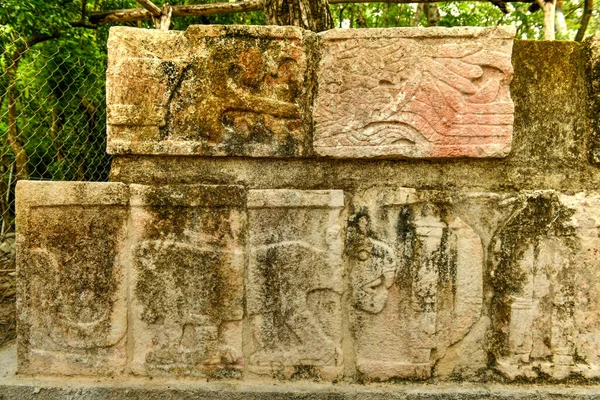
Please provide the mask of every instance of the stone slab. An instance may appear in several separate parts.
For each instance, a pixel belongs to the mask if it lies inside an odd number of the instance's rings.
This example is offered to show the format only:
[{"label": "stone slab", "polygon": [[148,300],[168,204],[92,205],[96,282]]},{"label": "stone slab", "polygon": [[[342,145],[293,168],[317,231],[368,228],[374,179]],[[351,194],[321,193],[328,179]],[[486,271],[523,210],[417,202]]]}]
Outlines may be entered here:
[{"label": "stone slab", "polygon": [[19,372],[31,374],[88,375],[103,375],[119,373],[124,369],[126,361],[127,303],[128,268],[126,261],[126,231],[128,196],[128,186],[117,183],[48,182],[18,181],[16,197],[17,221],[17,259]]},{"label": "stone slab", "polygon": [[313,78],[311,74],[313,48],[316,42],[316,34],[293,27],[195,25],[183,32],[151,30],[123,27],[111,27],[108,45],[109,63],[107,73],[107,113],[108,153],[115,154],[208,155],[215,156],[289,157],[304,156],[310,153],[310,107],[312,103]]},{"label": "stone slab", "polygon": [[591,106],[590,114],[593,120],[594,130],[589,141],[588,153],[588,157],[591,162],[596,164],[600,163],[600,118],[597,117],[600,115],[600,34],[594,34],[586,39],[586,51],[589,58],[587,67],[588,89]]},{"label": "stone slab", "polygon": [[40,377],[33,378],[15,374],[15,345],[8,345],[0,349],[0,397],[9,400],[69,400],[73,399],[102,400],[275,400],[283,399],[302,400],[477,400],[485,399],[502,400],[591,400],[600,398],[600,385],[507,385],[488,383],[438,383],[434,385],[428,383],[380,384],[361,385],[344,383],[331,384],[315,382],[279,382],[275,383],[255,382],[183,381],[175,382],[171,379],[135,377],[100,378]]},{"label": "stone slab", "polygon": [[341,297],[344,290],[343,280],[344,268],[342,261],[343,243],[341,233],[342,214],[344,203],[343,192],[339,190],[282,190],[250,190],[248,196],[249,232],[250,250],[246,288],[249,329],[247,348],[249,356],[248,370],[252,373],[280,378],[306,378],[331,380],[340,377],[343,371],[341,343],[342,337],[342,316]]},{"label": "stone slab", "polygon": [[134,374],[157,376],[201,376],[227,378],[239,378],[244,364],[242,350],[242,325],[244,297],[244,281],[246,230],[246,195],[244,189],[238,186],[191,185],[150,186],[131,185],[131,246],[132,277],[131,328],[132,354],[131,369]]},{"label": "stone slab", "polygon": [[[392,378],[427,378],[432,375],[434,364],[445,356],[448,349],[464,339],[481,316],[483,301],[484,248],[481,238],[459,215],[450,199],[435,193],[405,188],[381,188],[377,187],[356,193],[352,200],[352,213],[348,220],[346,245],[352,290],[350,311],[356,350],[356,367],[366,379],[385,380]],[[485,367],[486,357],[481,343],[473,343],[471,347],[462,350],[473,357],[459,368],[475,370]],[[485,329],[479,329],[480,336],[485,334]],[[464,361],[457,357],[456,363]]]},{"label": "stone slab", "polygon": [[545,377],[558,381],[576,376],[591,379],[600,378],[600,320],[597,315],[600,296],[598,269],[600,262],[600,195],[591,193],[571,195],[562,194],[552,191],[541,191],[514,197],[511,215],[501,223],[491,240],[490,249],[490,283],[495,292],[491,307],[492,326],[489,347],[494,350],[496,369],[512,381],[517,378],[534,379]]},{"label": "stone slab", "polygon": [[514,106],[508,89],[514,73],[511,63],[512,45],[516,29],[509,27],[477,28],[472,27],[448,28],[429,28],[336,29],[322,33],[321,54],[318,76],[319,90],[315,101],[314,120],[314,147],[316,155],[343,158],[436,158],[459,157],[506,157],[511,150]]}]

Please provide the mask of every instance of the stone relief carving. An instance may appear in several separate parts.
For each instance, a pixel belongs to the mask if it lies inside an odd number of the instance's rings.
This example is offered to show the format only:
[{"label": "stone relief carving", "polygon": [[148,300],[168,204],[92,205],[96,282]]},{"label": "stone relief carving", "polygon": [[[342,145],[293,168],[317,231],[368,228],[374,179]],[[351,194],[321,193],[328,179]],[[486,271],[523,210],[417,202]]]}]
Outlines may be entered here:
[{"label": "stone relief carving", "polygon": [[245,197],[239,187],[189,185],[177,187],[171,186],[154,188],[132,185],[132,219],[136,233],[133,250],[133,333],[134,349],[132,368],[135,373],[154,375],[200,376],[239,378],[243,367],[242,344],[244,249],[246,218],[243,209]]},{"label": "stone relief carving", "polygon": [[[114,199],[102,201],[115,186],[122,189],[124,185],[88,184],[67,183],[65,187],[50,188],[48,182],[32,182],[20,185],[19,192],[24,198],[19,206],[22,229],[18,252],[21,259],[19,266],[19,306],[21,310],[19,332],[20,372],[51,374],[105,374],[121,372],[125,364],[125,337],[127,326],[126,312],[127,294],[126,266],[123,259],[123,246],[125,236],[127,212],[124,193],[118,193]],[[81,189],[85,192],[76,198],[71,195]]]},{"label": "stone relief carving", "polygon": [[341,336],[341,297],[343,290],[342,242],[340,220],[343,204],[343,192],[337,191],[264,190],[250,190],[248,199],[250,239],[251,247],[247,283],[247,307],[251,333],[249,372],[284,377],[315,377],[330,379],[340,376],[342,369]]},{"label": "stone relief carving", "polygon": [[600,376],[597,338],[600,331],[600,324],[593,307],[600,299],[595,270],[600,260],[598,253],[600,246],[600,222],[598,216],[599,200],[597,196],[573,196],[559,195],[554,192],[538,192],[524,195],[517,200],[512,215],[497,231],[490,246],[492,265],[491,279],[496,292],[493,302],[493,324],[496,368],[511,380],[520,377],[534,379],[543,374],[559,381],[574,375],[589,377]]},{"label": "stone relief carving", "polygon": [[403,189],[395,190],[378,188],[363,192],[353,200],[354,213],[348,223],[346,251],[351,270],[353,328],[357,351],[356,360],[358,371],[369,379],[385,380],[395,377],[424,378],[430,376],[433,363],[444,354],[448,347],[462,339],[480,316],[483,296],[483,249],[481,240],[473,230],[451,211],[451,207],[414,191]]},{"label": "stone relief carving", "polygon": [[[109,151],[115,153],[128,152],[143,153],[273,156],[295,156],[307,154],[309,144],[305,132],[308,119],[303,115],[308,104],[308,94],[305,85],[307,58],[302,31],[294,28],[270,27],[246,27],[194,26],[176,36],[171,33],[153,33],[157,37],[152,45],[142,42],[148,48],[146,53],[128,49],[131,40],[142,40],[135,30],[111,30],[111,51],[124,53],[123,58],[109,66],[107,87],[109,134]],[[156,58],[156,53],[164,53],[163,46],[179,46],[179,50],[162,58]],[[142,87],[149,87],[152,93],[148,94]]]},{"label": "stone relief carving", "polygon": [[514,106],[508,91],[513,72],[511,63],[512,39],[514,35],[512,28],[497,27],[493,28],[381,29],[357,30],[334,30],[323,33],[322,56],[318,77],[319,87],[314,113],[315,125],[315,150],[318,155],[340,157],[501,157],[507,155],[511,147]]}]

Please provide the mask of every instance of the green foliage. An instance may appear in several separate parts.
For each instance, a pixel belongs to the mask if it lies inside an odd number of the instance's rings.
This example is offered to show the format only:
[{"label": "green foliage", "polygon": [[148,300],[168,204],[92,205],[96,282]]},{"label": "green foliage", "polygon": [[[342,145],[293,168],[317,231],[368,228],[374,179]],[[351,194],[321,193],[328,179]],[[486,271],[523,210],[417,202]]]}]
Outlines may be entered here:
[{"label": "green foliage", "polygon": [[[15,159],[8,141],[7,94],[10,84],[9,78],[14,56],[20,50],[25,50],[13,77],[17,96],[17,122],[20,139],[27,153],[28,170],[33,178],[52,179],[102,180],[107,178],[109,159],[105,153],[105,90],[106,48],[109,26],[90,29],[88,21],[81,15],[83,3],[86,12],[141,7],[133,0],[0,0],[0,199],[6,198],[2,188],[12,182],[7,177]],[[517,37],[524,39],[538,39],[543,37],[543,12],[528,12],[530,3],[509,3],[506,16],[497,6],[487,2],[448,2],[429,5],[429,11],[417,8],[417,4],[367,3],[332,4],[331,9],[337,27],[394,27],[439,25],[444,26],[492,26],[500,24],[511,24],[517,27]],[[197,17],[173,18],[171,29],[183,30],[192,24],[265,24],[263,12],[251,12]],[[573,39],[580,24],[583,6],[582,0],[563,0],[562,7],[566,29],[557,32],[557,39]],[[172,5],[219,2],[224,0],[173,0]],[[126,22],[122,25],[154,28],[153,21]],[[587,34],[595,32],[600,26],[595,10]],[[430,10],[439,12],[439,18],[428,18]],[[166,0],[154,0],[160,8]],[[5,213],[5,206],[0,200],[0,212]],[[88,24],[85,28],[72,26]]]},{"label": "green foliage", "polygon": [[[507,5],[509,13],[505,14],[497,7],[490,2],[456,2],[436,3],[440,16],[437,26],[479,26],[512,25],[517,28],[517,37],[521,39],[543,39],[543,14],[541,10],[533,13],[529,11],[530,3],[511,3]],[[359,4],[350,4],[334,4],[331,7],[336,27],[362,27],[358,17],[362,13],[367,27],[392,27],[429,26],[426,16],[423,12],[415,22],[417,4],[409,4],[375,3]],[[581,22],[583,4],[581,0],[565,0],[563,4],[563,11],[567,28],[565,32],[557,32],[557,39],[573,40]],[[587,31],[588,35],[597,31],[600,27],[596,9]]]}]

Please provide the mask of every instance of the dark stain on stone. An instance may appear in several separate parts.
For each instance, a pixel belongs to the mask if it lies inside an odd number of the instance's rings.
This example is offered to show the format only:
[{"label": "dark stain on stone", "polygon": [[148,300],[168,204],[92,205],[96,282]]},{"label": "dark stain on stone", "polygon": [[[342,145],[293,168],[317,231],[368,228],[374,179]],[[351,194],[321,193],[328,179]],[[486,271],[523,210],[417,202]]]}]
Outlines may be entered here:
[{"label": "dark stain on stone", "polygon": [[[123,278],[115,266],[118,254],[118,243],[122,238],[123,226],[127,211],[124,207],[112,206],[78,206],[41,207],[32,212],[40,213],[39,217],[32,218],[31,235],[26,237],[24,248],[46,250],[48,255],[44,257],[39,253],[29,252],[24,269],[29,271],[27,276],[37,276],[44,281],[45,287],[43,296],[52,300],[46,306],[44,312],[51,316],[52,323],[61,329],[66,343],[70,341],[67,337],[76,338],[93,348],[95,342],[102,343],[103,339],[111,330],[111,318],[117,287]],[[77,324],[85,324],[101,320],[92,332],[84,327],[79,328]],[[48,257],[53,257],[57,265]]]},{"label": "dark stain on stone", "polygon": [[[262,333],[264,337],[269,349],[274,350],[277,343],[283,342],[288,334],[286,330],[287,320],[288,316],[284,314],[283,297],[284,284],[280,269],[281,262],[277,246],[270,246],[263,254],[259,254],[257,261],[257,268],[262,280],[262,308],[265,314],[265,318],[268,322],[264,324]],[[265,243],[267,246],[276,244],[280,241],[274,233]]]},{"label": "dark stain on stone", "polygon": [[298,365],[294,366],[294,370],[289,380],[304,380],[321,381],[321,377],[319,369],[317,367],[310,365]]},{"label": "dark stain on stone", "polygon": [[556,194],[552,193],[540,193],[526,198],[516,206],[517,210],[509,219],[496,233],[490,244],[488,251],[489,257],[488,261],[489,279],[495,292],[492,301],[492,325],[494,329],[490,346],[493,354],[489,355],[493,364],[497,355],[506,356],[508,343],[508,326],[511,316],[512,296],[520,292],[527,279],[527,272],[522,270],[519,264],[528,248],[533,245],[535,258],[539,250],[539,244],[542,239],[548,237],[563,237],[572,247],[577,246],[570,237],[575,233],[571,221],[574,211],[561,204]]}]

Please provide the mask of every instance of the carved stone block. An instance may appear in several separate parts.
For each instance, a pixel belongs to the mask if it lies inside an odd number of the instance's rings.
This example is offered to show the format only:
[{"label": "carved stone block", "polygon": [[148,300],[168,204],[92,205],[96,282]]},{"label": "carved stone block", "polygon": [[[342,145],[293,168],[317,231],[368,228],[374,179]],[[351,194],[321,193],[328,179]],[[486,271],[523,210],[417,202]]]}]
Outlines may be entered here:
[{"label": "carved stone block", "polygon": [[127,265],[125,256],[128,186],[118,183],[47,182],[20,181],[17,186],[17,206],[18,342],[18,371],[26,374],[101,375],[118,373],[123,370],[126,362],[127,301]]},{"label": "carved stone block", "polygon": [[490,247],[491,283],[495,291],[492,306],[493,339],[490,345],[495,350],[496,368],[511,380],[520,377],[533,379],[543,375],[559,380],[574,376],[593,378],[600,378],[600,319],[598,315],[600,300],[600,285],[598,277],[598,267],[600,263],[600,196],[596,194],[563,195],[549,190],[521,194],[513,199],[512,214],[495,232]]},{"label": "carved stone block", "polygon": [[133,354],[131,367],[133,372],[141,375],[239,377],[243,366],[242,349],[242,331],[246,227],[245,192],[240,186],[210,186],[196,185],[152,186],[131,185],[132,257],[131,307]]},{"label": "carved stone block", "polygon": [[342,319],[341,297],[343,289],[342,241],[340,219],[344,203],[343,192],[338,190],[323,191],[297,190],[251,190],[248,195],[250,250],[246,289],[247,293],[247,307],[251,335],[248,339],[249,372],[287,378],[294,377],[333,379],[342,373],[341,337]]},{"label": "carved stone block", "polygon": [[409,189],[375,188],[358,193],[354,198],[347,233],[346,250],[352,290],[350,312],[355,341],[357,370],[369,379],[386,380],[394,377],[407,378],[425,378],[430,376],[434,363],[445,355],[447,349],[464,338],[480,317],[483,299],[483,269],[484,261],[482,241],[475,231],[455,213],[449,200]]},{"label": "carved stone block", "polygon": [[120,27],[112,27],[109,40],[109,63],[107,78],[108,152],[114,154],[148,154],[277,157],[290,157],[308,155],[311,146],[309,134],[313,81],[308,71],[316,39],[316,34],[293,27],[228,26],[209,26],[197,25],[189,27],[185,32],[167,32]]},{"label": "carved stone block", "polygon": [[398,157],[433,158],[456,157],[505,157],[511,149],[514,107],[508,90],[513,73],[511,57],[514,29],[506,27],[488,28],[412,28],[349,30],[332,30],[322,34],[322,55],[318,76],[319,87],[314,114],[315,129],[314,148],[318,155],[348,158],[355,157]]}]

